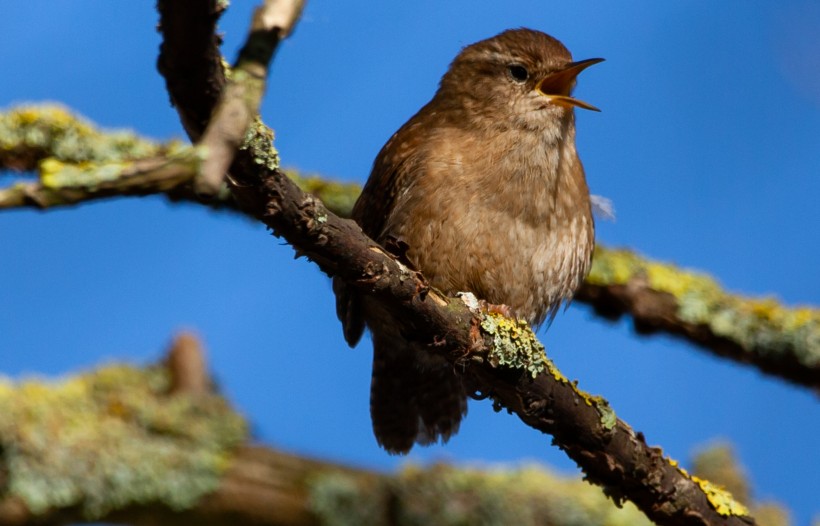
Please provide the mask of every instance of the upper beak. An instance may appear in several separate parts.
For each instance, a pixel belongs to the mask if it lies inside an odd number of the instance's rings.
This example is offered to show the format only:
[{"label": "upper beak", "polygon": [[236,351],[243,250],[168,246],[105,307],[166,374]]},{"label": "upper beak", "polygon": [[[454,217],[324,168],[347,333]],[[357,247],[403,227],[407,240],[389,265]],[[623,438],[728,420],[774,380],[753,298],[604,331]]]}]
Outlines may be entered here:
[{"label": "upper beak", "polygon": [[546,97],[553,103],[567,107],[575,106],[586,109],[596,111],[601,111],[597,107],[580,100],[570,97],[570,93],[575,84],[576,78],[583,70],[590,66],[604,61],[606,59],[600,58],[594,58],[575,62],[569,64],[563,69],[551,74],[540,81],[536,86],[536,90]]}]

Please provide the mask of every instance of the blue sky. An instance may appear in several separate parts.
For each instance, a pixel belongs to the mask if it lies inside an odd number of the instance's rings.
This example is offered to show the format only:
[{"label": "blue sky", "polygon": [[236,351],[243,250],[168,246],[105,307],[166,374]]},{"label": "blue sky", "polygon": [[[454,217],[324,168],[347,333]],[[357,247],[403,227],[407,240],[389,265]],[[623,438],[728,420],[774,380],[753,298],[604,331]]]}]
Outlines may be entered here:
[{"label": "blue sky", "polygon": [[[383,2],[312,0],[295,34],[278,51],[262,116],[274,128],[284,164],[346,180],[364,181],[376,153],[388,136],[432,96],[442,72],[461,47],[509,28],[524,26],[542,30],[562,40],[578,59],[602,56],[608,60],[582,74],[576,94],[604,110],[578,114],[578,144],[592,190],[614,200],[618,221],[597,225],[600,243],[634,247],[648,256],[711,272],[730,290],[752,295],[774,295],[790,304],[820,304],[818,228],[820,224],[820,6],[814,0],[581,3],[455,1]],[[170,206],[159,198],[117,200],[46,213],[27,211],[0,214],[0,371],[9,374],[67,374],[109,360],[149,361],[159,357],[172,332],[192,327],[204,337],[220,386],[253,423],[259,439],[292,451],[387,470],[405,462],[378,449],[370,431],[368,405],[370,342],[348,350],[335,317],[329,280],[257,224],[190,206]],[[560,368],[584,388],[607,397],[618,414],[672,456],[685,461],[699,447],[719,438],[732,441],[759,497],[784,502],[802,525],[820,513],[820,405],[815,395],[665,337],[636,338],[626,322],[611,324],[594,317],[585,306],[574,306],[541,336]],[[108,128],[129,127],[146,136],[165,139],[184,135],[155,67],[159,39],[153,2],[36,2],[7,3],[0,25],[0,107],[23,101],[60,101]],[[447,446],[413,450],[410,461],[513,462],[539,460],[571,473],[577,468],[544,437],[485,403],[472,403],[461,432]],[[252,3],[236,1],[222,22],[226,55],[232,60],[245,32]]]}]

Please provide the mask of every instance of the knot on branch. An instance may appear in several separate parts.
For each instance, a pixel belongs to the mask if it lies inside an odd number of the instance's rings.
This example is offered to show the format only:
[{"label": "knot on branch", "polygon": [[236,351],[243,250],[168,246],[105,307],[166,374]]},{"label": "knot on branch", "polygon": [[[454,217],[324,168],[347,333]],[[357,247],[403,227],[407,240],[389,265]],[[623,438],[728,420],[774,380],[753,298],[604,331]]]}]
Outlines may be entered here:
[{"label": "knot on branch", "polygon": [[195,395],[205,394],[211,391],[211,383],[207,368],[205,353],[199,338],[191,332],[181,332],[174,339],[169,349],[166,361],[170,377],[169,393],[173,394],[184,393]]}]

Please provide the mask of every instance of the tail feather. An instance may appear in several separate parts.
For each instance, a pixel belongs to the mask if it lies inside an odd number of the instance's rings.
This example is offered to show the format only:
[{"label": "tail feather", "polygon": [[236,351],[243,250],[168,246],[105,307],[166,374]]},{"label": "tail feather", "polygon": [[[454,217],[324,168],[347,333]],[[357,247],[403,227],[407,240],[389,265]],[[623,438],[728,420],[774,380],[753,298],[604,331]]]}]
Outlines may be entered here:
[{"label": "tail feather", "polygon": [[420,432],[416,441],[421,444],[429,444],[438,441],[447,442],[451,436],[457,434],[462,418],[467,414],[467,399],[461,377],[453,370],[451,365],[445,363],[434,370],[428,370],[423,374],[417,387],[418,393],[417,400],[420,419]]},{"label": "tail feather", "polygon": [[344,337],[350,347],[355,347],[363,334],[365,325],[360,298],[345,282],[338,278],[334,278],[332,283],[334,292],[336,296],[336,305],[337,317],[342,323]]},{"label": "tail feather", "polygon": [[418,433],[418,414],[413,397],[414,391],[413,387],[417,382],[417,372],[412,355],[399,347],[395,348],[378,335],[373,334],[374,353],[371,386],[370,406],[373,429],[377,442],[391,454],[404,454],[410,450]]},{"label": "tail feather", "polygon": [[371,387],[371,417],[377,442],[389,452],[395,454],[404,454],[410,451],[414,443],[429,444],[440,440],[445,443],[456,432],[467,409],[466,396],[460,377],[443,360],[440,364],[419,355],[425,351],[415,349],[405,341],[373,334],[374,351],[373,372]]}]

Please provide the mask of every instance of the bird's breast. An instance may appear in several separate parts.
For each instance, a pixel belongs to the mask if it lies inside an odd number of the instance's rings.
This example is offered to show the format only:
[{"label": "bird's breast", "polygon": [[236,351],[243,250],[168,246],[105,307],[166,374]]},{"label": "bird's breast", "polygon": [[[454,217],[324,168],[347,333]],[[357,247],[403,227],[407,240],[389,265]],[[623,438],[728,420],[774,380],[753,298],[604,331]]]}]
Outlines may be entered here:
[{"label": "bird's breast", "polygon": [[593,243],[593,227],[587,190],[580,164],[566,166],[576,172],[564,172],[551,168],[561,154],[531,151],[531,157],[524,159],[508,150],[483,156],[449,155],[430,159],[421,178],[401,196],[388,224],[388,233],[409,243],[409,255],[435,287],[449,293],[469,291],[492,303],[509,305],[517,315],[533,323],[540,323],[556,305],[570,298],[588,270]]}]

